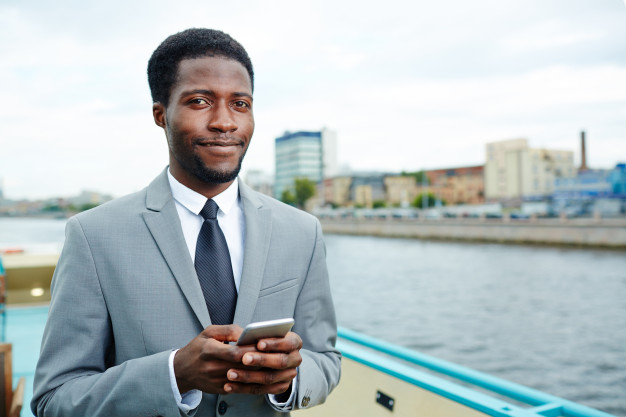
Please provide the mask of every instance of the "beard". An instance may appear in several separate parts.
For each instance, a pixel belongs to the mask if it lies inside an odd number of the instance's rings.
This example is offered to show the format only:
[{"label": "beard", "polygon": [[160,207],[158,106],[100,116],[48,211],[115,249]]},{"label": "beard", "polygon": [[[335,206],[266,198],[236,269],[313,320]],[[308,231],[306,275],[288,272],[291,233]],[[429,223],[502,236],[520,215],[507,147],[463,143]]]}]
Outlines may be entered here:
[{"label": "beard", "polygon": [[218,170],[207,166],[200,156],[194,154],[192,159],[194,163],[190,164],[186,164],[188,171],[192,173],[197,178],[203,182],[209,184],[223,184],[234,180],[238,175],[241,169],[243,159],[245,155],[245,151],[239,159],[237,166],[232,170],[229,171],[225,170]]},{"label": "beard", "polygon": [[[178,164],[183,170],[203,183],[208,184],[222,184],[230,182],[236,179],[241,169],[243,159],[247,151],[247,144],[244,139],[228,136],[225,138],[210,138],[201,136],[191,139],[187,138],[191,135],[175,126],[168,125],[166,128],[166,135],[170,152],[170,158],[174,158]],[[219,157],[215,167],[210,160],[204,160],[199,149],[212,139],[217,141],[219,139],[232,143],[238,143],[243,147],[243,151],[236,162],[232,161],[221,166],[219,164]]]}]

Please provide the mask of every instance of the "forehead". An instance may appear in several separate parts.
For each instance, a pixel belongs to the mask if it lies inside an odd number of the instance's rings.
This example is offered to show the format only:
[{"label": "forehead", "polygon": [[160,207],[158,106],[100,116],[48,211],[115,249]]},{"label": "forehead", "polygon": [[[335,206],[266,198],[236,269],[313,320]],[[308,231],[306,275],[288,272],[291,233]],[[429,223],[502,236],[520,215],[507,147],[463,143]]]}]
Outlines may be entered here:
[{"label": "forehead", "polygon": [[232,89],[239,93],[245,93],[252,95],[251,79],[245,67],[237,61],[232,59],[218,56],[212,57],[203,57],[183,60],[179,62],[176,80],[172,88],[173,93],[180,88],[204,88],[211,87],[210,90],[221,89]]}]

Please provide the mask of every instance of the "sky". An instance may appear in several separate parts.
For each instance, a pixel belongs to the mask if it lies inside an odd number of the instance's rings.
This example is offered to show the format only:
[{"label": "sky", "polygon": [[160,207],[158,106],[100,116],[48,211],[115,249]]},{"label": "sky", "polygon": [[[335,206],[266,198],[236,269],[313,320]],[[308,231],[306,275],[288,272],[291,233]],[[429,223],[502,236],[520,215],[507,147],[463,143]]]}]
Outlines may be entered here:
[{"label": "sky", "polygon": [[256,129],[241,173],[254,169],[274,173],[274,139],[287,131],[331,129],[337,131],[339,163],[354,170],[395,172],[485,164],[485,143],[525,137],[531,147],[574,151],[576,165],[580,163],[580,131],[586,131],[588,166],[606,169],[626,160],[626,5],[624,0],[519,0],[365,1],[343,0],[288,1],[278,0],[229,2],[205,0],[153,1],[111,0],[104,2],[24,0],[0,0],[0,175],[6,199],[31,199],[78,195],[83,189],[119,196],[142,189],[169,163],[164,132],[154,124],[146,75],[147,62],[153,50],[169,35],[190,27],[210,27],[226,31],[246,47],[255,68],[254,110]]}]

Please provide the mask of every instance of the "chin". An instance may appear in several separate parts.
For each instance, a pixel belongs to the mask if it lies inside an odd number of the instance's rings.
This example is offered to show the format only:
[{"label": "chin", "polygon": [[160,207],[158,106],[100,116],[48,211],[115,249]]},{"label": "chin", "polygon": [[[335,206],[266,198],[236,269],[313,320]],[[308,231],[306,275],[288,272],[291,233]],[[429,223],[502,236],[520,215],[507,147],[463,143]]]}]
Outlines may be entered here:
[{"label": "chin", "polygon": [[203,182],[211,184],[221,184],[233,181],[238,175],[240,171],[241,165],[238,166],[221,169],[210,168],[206,166],[198,167],[194,172],[195,176]]}]

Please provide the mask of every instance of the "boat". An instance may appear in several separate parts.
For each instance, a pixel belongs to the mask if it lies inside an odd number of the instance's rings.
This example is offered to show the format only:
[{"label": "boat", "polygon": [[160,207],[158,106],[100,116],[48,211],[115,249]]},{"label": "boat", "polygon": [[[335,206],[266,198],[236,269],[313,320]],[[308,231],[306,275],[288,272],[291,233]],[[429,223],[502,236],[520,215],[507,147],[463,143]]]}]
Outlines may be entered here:
[{"label": "boat", "polygon": [[[337,347],[343,355],[341,382],[325,403],[307,410],[294,411],[295,416],[341,416],[376,417],[380,416],[473,417],[485,416],[508,417],[616,417],[610,414],[536,390],[455,364],[348,329],[339,327]],[[7,303],[14,306],[36,303],[41,304],[49,301],[49,285],[58,257],[54,255],[31,255],[23,253],[4,254],[0,259],[0,264],[4,263],[7,286]],[[28,315],[26,309],[14,310],[24,317],[39,321],[45,320],[47,307],[32,307],[33,313]],[[34,357],[21,359],[32,368],[22,374],[31,385],[36,361]],[[42,337],[33,333],[31,340]],[[42,327],[42,323],[33,323]],[[16,349],[16,356],[21,351]]]},{"label": "boat", "polygon": [[418,417],[474,417],[485,416],[508,417],[616,417],[610,414],[495,377],[357,332],[339,327],[337,347],[343,354],[341,382],[325,403],[303,413],[295,411],[294,415],[319,416],[374,417],[395,416]]},{"label": "boat", "polygon": [[[5,303],[8,305],[20,305],[46,303],[50,301],[50,286],[52,278],[59,256],[58,254],[32,254],[18,250],[4,251],[0,257],[0,278],[2,280],[5,293],[0,295],[0,297],[5,296]],[[5,272],[2,274],[3,266]]]}]

